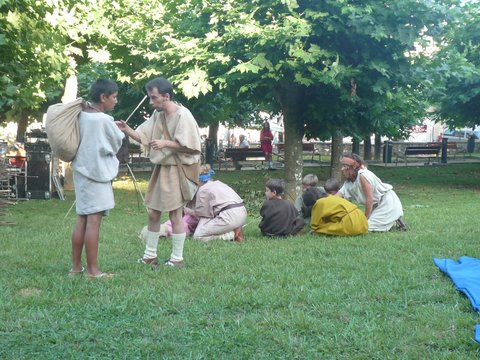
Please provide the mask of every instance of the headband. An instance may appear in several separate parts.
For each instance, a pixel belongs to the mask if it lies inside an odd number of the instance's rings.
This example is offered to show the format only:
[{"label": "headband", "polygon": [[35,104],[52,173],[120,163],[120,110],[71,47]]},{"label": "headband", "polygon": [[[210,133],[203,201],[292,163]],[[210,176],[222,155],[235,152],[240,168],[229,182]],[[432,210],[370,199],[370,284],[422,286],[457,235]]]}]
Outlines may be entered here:
[{"label": "headband", "polygon": [[340,162],[342,163],[340,164],[348,165],[354,167],[358,164],[357,163],[354,159],[346,157],[343,157]]}]

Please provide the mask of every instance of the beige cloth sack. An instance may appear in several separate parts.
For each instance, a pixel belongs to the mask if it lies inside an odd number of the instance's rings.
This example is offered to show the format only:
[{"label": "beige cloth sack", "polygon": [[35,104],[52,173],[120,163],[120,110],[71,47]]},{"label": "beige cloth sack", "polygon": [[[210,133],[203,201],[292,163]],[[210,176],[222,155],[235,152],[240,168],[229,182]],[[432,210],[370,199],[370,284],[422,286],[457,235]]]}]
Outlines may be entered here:
[{"label": "beige cloth sack", "polygon": [[72,161],[75,157],[80,141],[80,134],[78,120],[81,111],[85,108],[87,104],[82,98],[79,98],[74,101],[66,104],[60,103],[49,106],[46,116],[46,132],[53,154],[60,158],[62,160],[68,162]]}]

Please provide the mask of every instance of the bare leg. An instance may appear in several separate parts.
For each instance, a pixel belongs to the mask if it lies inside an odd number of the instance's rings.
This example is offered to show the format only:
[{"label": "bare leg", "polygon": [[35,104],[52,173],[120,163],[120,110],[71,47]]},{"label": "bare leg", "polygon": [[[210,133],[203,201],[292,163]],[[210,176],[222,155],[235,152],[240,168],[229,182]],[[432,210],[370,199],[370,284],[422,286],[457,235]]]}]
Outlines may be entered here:
[{"label": "bare leg", "polygon": [[180,208],[169,212],[169,217],[171,221],[172,225],[172,233],[178,234],[185,233],[185,228],[183,220],[183,208]]},{"label": "bare leg", "polygon": [[148,214],[148,230],[152,232],[159,232],[160,228],[160,224],[161,212],[157,210],[151,209],[149,209]]},{"label": "bare leg", "polygon": [[80,272],[82,268],[81,257],[84,244],[86,224],[87,222],[87,217],[83,215],[79,215],[71,238],[72,244],[72,267],[71,272]]},{"label": "bare leg", "polygon": [[99,241],[99,235],[100,227],[102,219],[102,213],[95,213],[87,216],[87,221],[85,235],[85,247],[87,259],[87,275],[95,276],[101,273],[98,267],[97,260]]},{"label": "bare leg", "polygon": [[265,159],[267,163],[268,169],[272,169],[273,168],[272,155],[271,153],[266,153],[265,155]]}]

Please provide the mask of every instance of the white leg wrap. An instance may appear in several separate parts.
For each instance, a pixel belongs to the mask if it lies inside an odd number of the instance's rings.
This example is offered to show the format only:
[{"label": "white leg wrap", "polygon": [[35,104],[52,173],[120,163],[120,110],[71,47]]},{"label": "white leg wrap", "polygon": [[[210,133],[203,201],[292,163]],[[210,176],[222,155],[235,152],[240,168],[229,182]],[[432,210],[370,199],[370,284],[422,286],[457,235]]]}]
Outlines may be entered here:
[{"label": "white leg wrap", "polygon": [[186,236],[186,233],[176,234],[172,233],[171,238],[172,236],[172,254],[171,252],[170,260],[177,261],[183,261],[183,252],[184,244]]},{"label": "white leg wrap", "polygon": [[160,225],[160,229],[159,236],[162,237],[167,237],[168,235],[166,227],[164,224],[162,224]]},{"label": "white leg wrap", "polygon": [[157,251],[159,236],[159,232],[153,232],[146,230],[144,234],[145,242],[146,240],[146,245],[144,254],[143,258],[148,259],[156,258],[157,256]]},{"label": "white leg wrap", "polygon": [[146,237],[145,237],[148,227],[149,226],[144,226],[140,233],[139,232],[139,236],[138,236],[141,241],[144,242],[146,241]]},{"label": "white leg wrap", "polygon": [[220,240],[230,241],[234,239],[234,232],[232,231],[230,231],[224,234],[220,235],[219,234],[217,238],[222,239]]}]

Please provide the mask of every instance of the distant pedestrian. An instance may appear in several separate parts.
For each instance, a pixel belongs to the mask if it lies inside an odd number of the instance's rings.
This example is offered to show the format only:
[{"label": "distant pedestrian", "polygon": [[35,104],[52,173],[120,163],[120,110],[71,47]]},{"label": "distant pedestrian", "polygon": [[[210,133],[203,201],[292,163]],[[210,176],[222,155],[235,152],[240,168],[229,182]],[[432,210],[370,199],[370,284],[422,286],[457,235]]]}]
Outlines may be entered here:
[{"label": "distant pedestrian", "polygon": [[230,136],[229,141],[229,148],[233,148],[235,147],[237,142],[237,138],[235,136],[233,132]]},{"label": "distant pedestrian", "polygon": [[264,154],[266,162],[267,162],[267,169],[270,170],[276,170],[273,168],[272,155],[272,147],[273,135],[270,129],[270,125],[268,121],[267,122],[266,120],[260,133],[260,142],[261,148]]}]

